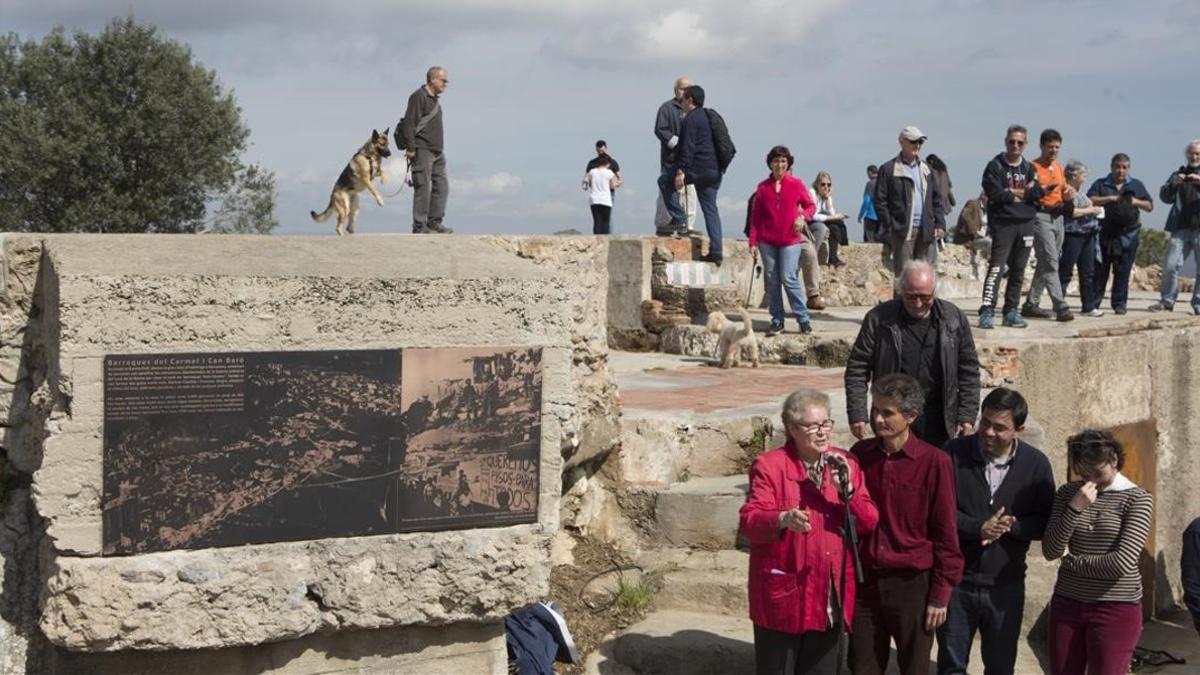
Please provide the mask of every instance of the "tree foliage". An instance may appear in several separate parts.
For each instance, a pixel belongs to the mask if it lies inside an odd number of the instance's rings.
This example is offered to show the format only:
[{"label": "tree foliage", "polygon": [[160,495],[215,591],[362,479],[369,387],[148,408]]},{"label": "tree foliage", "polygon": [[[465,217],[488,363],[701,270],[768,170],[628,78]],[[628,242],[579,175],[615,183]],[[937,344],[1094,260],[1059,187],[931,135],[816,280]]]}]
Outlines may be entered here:
[{"label": "tree foliage", "polygon": [[[258,167],[243,168],[238,158],[246,145],[248,133],[232,93],[223,90],[214,72],[195,62],[188,46],[160,37],[153,26],[138,25],[132,17],[113,21],[98,37],[77,31],[70,39],[60,26],[39,41],[20,41],[15,34],[0,38],[0,230],[46,232],[193,232],[204,225],[207,205],[221,199],[236,184],[270,190],[242,202],[273,219],[274,176]],[[272,203],[264,212],[262,198]],[[239,220],[226,213],[225,222]]]},{"label": "tree foliage", "polygon": [[1139,242],[1138,249],[1135,255],[1135,262],[1138,266],[1145,267],[1162,264],[1167,249],[1169,237],[1164,231],[1147,228],[1143,228],[1139,236]]},{"label": "tree foliage", "polygon": [[268,234],[279,224],[275,216],[275,203],[276,191],[274,174],[256,165],[250,165],[238,171],[234,184],[215,213],[211,225],[211,231],[218,233],[257,234]]}]

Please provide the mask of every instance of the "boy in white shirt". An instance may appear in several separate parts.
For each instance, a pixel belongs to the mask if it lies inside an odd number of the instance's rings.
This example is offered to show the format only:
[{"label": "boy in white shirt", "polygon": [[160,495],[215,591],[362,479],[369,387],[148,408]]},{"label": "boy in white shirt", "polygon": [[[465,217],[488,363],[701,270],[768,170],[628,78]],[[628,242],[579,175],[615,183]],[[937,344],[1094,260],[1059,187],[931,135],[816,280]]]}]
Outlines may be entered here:
[{"label": "boy in white shirt", "polygon": [[590,206],[593,218],[593,235],[607,235],[611,233],[612,191],[621,185],[621,177],[611,170],[610,163],[606,157],[602,156],[596,159],[596,166],[588,171],[583,181],[583,189],[589,193]]}]

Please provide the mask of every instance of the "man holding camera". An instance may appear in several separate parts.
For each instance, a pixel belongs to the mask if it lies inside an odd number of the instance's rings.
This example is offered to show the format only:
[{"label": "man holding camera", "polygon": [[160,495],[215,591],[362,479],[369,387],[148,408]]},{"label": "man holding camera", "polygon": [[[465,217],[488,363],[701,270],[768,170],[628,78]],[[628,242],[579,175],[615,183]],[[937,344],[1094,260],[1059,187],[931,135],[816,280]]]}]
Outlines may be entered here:
[{"label": "man holding camera", "polygon": [[[1189,142],[1185,149],[1187,164],[1172,173],[1160,190],[1160,200],[1172,206],[1164,229],[1171,235],[1164,259],[1160,300],[1149,307],[1149,311],[1172,311],[1179,289],[1178,278],[1180,267],[1190,254],[1195,262],[1200,263],[1200,139]],[[1193,289],[1191,303],[1193,314],[1200,314],[1200,284]]]}]

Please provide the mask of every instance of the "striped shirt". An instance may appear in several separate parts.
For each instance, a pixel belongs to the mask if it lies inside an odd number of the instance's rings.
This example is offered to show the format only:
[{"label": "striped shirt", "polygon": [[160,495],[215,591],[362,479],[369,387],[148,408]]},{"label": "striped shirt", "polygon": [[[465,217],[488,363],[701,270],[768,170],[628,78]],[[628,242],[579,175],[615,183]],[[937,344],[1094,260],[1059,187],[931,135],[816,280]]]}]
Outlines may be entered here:
[{"label": "striped shirt", "polygon": [[1139,558],[1151,530],[1153,515],[1153,496],[1119,474],[1111,487],[1099,492],[1094,503],[1082,512],[1077,512],[1067,505],[1083,484],[1078,481],[1063,485],[1057,491],[1043,541],[1043,551],[1047,561],[1063,557],[1054,593],[1083,602],[1140,602],[1142,597],[1142,583],[1139,571]]}]

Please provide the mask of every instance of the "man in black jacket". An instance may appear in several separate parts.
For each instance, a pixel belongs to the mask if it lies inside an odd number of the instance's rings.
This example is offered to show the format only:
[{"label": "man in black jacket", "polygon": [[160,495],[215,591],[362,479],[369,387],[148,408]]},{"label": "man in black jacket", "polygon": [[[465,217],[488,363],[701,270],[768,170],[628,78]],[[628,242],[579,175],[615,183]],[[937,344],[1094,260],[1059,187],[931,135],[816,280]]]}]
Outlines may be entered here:
[{"label": "man in black jacket", "polygon": [[981,633],[982,658],[987,674],[1013,674],[1024,608],[1026,557],[1031,542],[1042,538],[1052,507],[1056,487],[1050,462],[1042,452],[1017,438],[1027,418],[1027,403],[1017,391],[999,387],[984,398],[978,433],[950,441],[945,448],[953,460],[957,494],[957,527],[965,565],[963,582],[952,591],[947,622],[938,629],[938,675],[966,674],[971,645],[977,630]]},{"label": "man in black jacket", "polygon": [[938,183],[932,179],[932,171],[927,163],[920,159],[919,153],[927,138],[916,126],[907,126],[901,130],[899,138],[900,154],[880,166],[875,182],[873,200],[878,222],[877,235],[889,238],[892,255],[892,271],[896,277],[909,259],[931,260],[936,249],[932,249],[937,238],[944,236],[946,227],[944,217],[946,196],[941,193]]},{"label": "man in black jacket", "polygon": [[941,447],[949,438],[972,433],[978,408],[980,383],[979,363],[968,319],[953,303],[936,298],[936,272],[927,262],[914,260],[908,262],[900,272],[896,287],[898,298],[878,305],[868,312],[849,355],[844,377],[848,412],[852,433],[861,440],[869,435],[867,394],[870,381],[891,373],[903,372],[916,378],[922,385],[925,395],[924,413],[911,425],[913,431],[922,441]]},{"label": "man in black jacket", "polygon": [[982,186],[987,198],[988,225],[993,240],[987,273],[985,277],[979,317],[979,327],[985,329],[995,328],[996,293],[1001,272],[1007,265],[1008,275],[1003,308],[1003,326],[1022,328],[1028,326],[1018,311],[1024,275],[1032,247],[1037,213],[1036,205],[1046,195],[1037,179],[1035,167],[1023,157],[1028,135],[1024,126],[1011,125],[1006,132],[1005,144],[1006,150],[991,160],[985,168],[982,179]]}]

